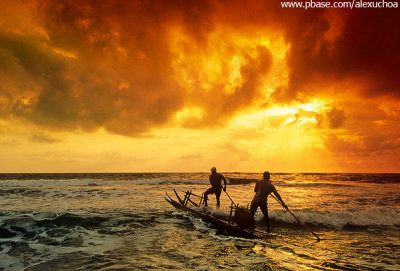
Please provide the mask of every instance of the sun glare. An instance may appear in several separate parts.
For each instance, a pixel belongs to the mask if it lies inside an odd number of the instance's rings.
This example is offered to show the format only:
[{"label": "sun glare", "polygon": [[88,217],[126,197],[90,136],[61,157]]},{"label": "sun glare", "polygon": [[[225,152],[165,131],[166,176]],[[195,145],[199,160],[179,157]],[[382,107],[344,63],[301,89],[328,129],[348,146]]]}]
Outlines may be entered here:
[{"label": "sun glare", "polygon": [[186,107],[176,113],[174,119],[175,122],[180,124],[181,123],[189,119],[200,119],[203,117],[204,113],[202,109],[202,108],[194,106],[190,107]]},{"label": "sun glare", "polygon": [[254,110],[250,112],[243,113],[239,115],[232,119],[231,124],[232,126],[253,127],[265,127],[269,120],[273,118],[276,119],[277,117],[281,119],[280,127],[286,124],[295,123],[299,126],[317,122],[316,118],[312,113],[322,113],[326,111],[330,108],[326,102],[322,100],[315,99],[308,103],[294,105],[288,106],[273,106],[273,107],[261,110]]},{"label": "sun glare", "polygon": [[59,49],[61,48],[52,48],[54,52],[64,57],[73,59],[77,59],[78,57],[74,54],[65,50]]}]

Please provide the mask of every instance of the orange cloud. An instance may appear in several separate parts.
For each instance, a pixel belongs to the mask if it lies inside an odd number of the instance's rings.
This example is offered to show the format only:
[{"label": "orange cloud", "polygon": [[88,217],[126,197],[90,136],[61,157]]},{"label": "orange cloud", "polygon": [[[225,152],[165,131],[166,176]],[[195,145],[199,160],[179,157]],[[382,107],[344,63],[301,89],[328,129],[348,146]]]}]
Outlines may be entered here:
[{"label": "orange cloud", "polygon": [[[17,13],[4,20],[0,28],[0,77],[3,83],[0,87],[1,118],[22,118],[50,129],[81,129],[90,131],[102,127],[114,133],[138,136],[150,130],[171,123],[181,111],[181,126],[196,128],[224,124],[241,110],[254,106],[256,101],[265,100],[263,104],[269,106],[275,103],[289,103],[297,99],[308,99],[321,94],[336,97],[338,92],[365,97],[390,97],[400,99],[400,80],[396,73],[400,55],[400,24],[396,10],[316,10],[282,9],[278,1],[176,1],[79,1],[44,1],[26,3],[23,10],[34,10],[31,26],[17,22]],[[261,35],[273,40],[283,37],[288,49],[286,56],[287,80],[273,78],[271,71],[277,64],[277,56],[272,53],[271,44],[258,40]],[[326,114],[331,129],[341,128],[349,119],[344,109],[334,109]],[[270,87],[265,82],[276,81],[270,96],[264,94]]]},{"label": "orange cloud", "polygon": [[[77,129],[92,130],[102,126],[112,132],[130,135],[137,135],[153,127],[161,126],[171,120],[175,114],[189,104],[200,107],[205,113],[200,120],[184,122],[189,126],[207,126],[224,120],[243,107],[249,106],[260,92],[261,79],[266,75],[272,62],[271,54],[266,47],[258,46],[251,49],[255,52],[239,53],[245,61],[238,70],[242,83],[229,93],[224,92],[225,86],[231,83],[227,80],[210,81],[207,89],[199,85],[192,85],[195,89],[188,91],[177,76],[174,64],[176,56],[171,44],[171,30],[178,26],[186,37],[189,45],[205,51],[209,50],[208,36],[213,30],[215,23],[215,7],[212,2],[184,1],[173,2],[153,1],[105,1],[100,4],[96,1],[86,1],[78,3],[74,1],[42,1],[34,8],[36,21],[47,35],[31,35],[28,28],[17,31],[7,28],[0,28],[0,45],[1,49],[0,61],[1,77],[6,83],[0,92],[3,114],[28,119],[39,125],[55,129]],[[221,76],[227,78],[232,71],[222,71]]]}]

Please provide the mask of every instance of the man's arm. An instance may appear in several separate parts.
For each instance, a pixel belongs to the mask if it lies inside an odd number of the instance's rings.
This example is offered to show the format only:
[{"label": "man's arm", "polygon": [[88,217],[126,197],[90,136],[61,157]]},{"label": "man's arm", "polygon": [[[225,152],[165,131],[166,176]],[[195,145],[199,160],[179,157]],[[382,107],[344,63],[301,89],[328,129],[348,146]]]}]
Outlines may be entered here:
[{"label": "man's arm", "polygon": [[227,183],[226,178],[221,174],[222,178],[224,182],[224,187],[223,189],[226,193],[226,189]]},{"label": "man's arm", "polygon": [[273,187],[273,192],[277,198],[282,204],[285,209],[287,209],[287,206],[286,205],[277,191],[275,187]]}]

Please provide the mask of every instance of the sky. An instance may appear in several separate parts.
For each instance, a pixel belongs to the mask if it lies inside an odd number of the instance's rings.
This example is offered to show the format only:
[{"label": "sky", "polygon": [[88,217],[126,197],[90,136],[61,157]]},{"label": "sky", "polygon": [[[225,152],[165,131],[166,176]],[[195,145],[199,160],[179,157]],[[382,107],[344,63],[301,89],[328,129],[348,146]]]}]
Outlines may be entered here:
[{"label": "sky", "polygon": [[110,0],[10,1],[0,0],[0,172],[204,172],[215,166],[220,172],[364,172],[389,173],[400,172],[400,9],[282,9],[278,0],[247,1],[233,0],[151,0],[135,1]]}]

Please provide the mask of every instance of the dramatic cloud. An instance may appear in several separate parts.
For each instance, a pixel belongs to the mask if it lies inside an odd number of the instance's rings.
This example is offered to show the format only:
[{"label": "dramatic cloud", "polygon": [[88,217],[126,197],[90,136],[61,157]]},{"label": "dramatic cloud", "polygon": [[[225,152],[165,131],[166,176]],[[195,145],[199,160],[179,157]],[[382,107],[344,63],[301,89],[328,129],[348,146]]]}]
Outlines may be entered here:
[{"label": "dramatic cloud", "polygon": [[[274,62],[270,49],[261,42],[250,44],[260,34],[272,37],[283,35],[290,48],[287,54],[288,82],[275,89],[271,97],[282,103],[302,97],[317,95],[320,89],[349,84],[360,93],[372,96],[389,95],[398,99],[400,83],[395,69],[399,60],[400,24],[395,10],[378,10],[342,12],[337,10],[285,10],[275,1],[255,1],[245,7],[243,1],[88,1],[48,1],[32,2],[30,6],[34,16],[33,23],[44,30],[30,33],[30,29],[12,29],[13,21],[7,21],[0,29],[0,77],[4,83],[0,90],[1,111],[3,116],[11,115],[29,119],[38,124],[54,128],[91,130],[101,126],[115,133],[136,135],[167,123],[182,111],[182,126],[200,127],[220,124],[261,97],[265,87],[264,82]],[[236,66],[228,65],[238,58]]]},{"label": "dramatic cloud", "polygon": [[303,97],[320,93],[321,89],[325,92],[347,92],[355,89],[361,94],[369,97],[388,96],[398,99],[400,98],[400,79],[396,72],[400,56],[399,48],[400,44],[400,24],[398,9],[362,9],[347,11],[330,9],[306,12],[298,10],[284,11],[292,16],[282,23],[286,39],[291,45],[287,60],[289,72],[289,84],[276,89],[274,96],[279,101]]},{"label": "dramatic cloud", "polygon": [[[272,152],[287,151],[286,158],[307,149],[308,143],[320,151],[323,158],[328,150],[335,157],[352,157],[354,163],[361,166],[364,160],[379,156],[380,149],[388,161],[399,153],[400,83],[397,66],[400,61],[400,15],[398,9],[282,9],[279,0],[244,0],[175,0],[167,1],[149,0],[61,1],[37,0],[12,2],[0,0],[0,126],[8,128],[0,131],[0,141],[11,146],[11,142],[31,142],[37,144],[60,145],[65,136],[85,131],[86,136],[102,132],[130,136],[125,140],[159,138],[171,131],[178,131],[170,138],[184,138],[182,145],[192,132],[198,133],[197,140],[205,142],[210,133],[216,133],[210,144],[233,158],[226,165],[233,165],[255,157],[259,147],[267,146],[260,158]],[[177,151],[173,157],[191,158],[192,164],[207,163],[203,150],[196,146],[191,149]]]},{"label": "dramatic cloud", "polygon": [[329,127],[333,129],[340,128],[343,124],[345,120],[344,112],[341,110],[336,109],[332,109],[332,110],[326,113],[327,118],[328,116],[329,122]]}]

